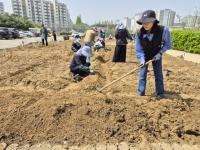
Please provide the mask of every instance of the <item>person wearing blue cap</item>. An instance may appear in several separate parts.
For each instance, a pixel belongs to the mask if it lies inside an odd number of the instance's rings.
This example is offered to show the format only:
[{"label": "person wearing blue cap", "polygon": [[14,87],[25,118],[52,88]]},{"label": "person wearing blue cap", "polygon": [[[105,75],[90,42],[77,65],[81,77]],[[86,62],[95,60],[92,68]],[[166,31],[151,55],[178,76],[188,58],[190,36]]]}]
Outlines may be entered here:
[{"label": "person wearing blue cap", "polygon": [[162,57],[164,53],[168,50],[172,48],[172,45],[171,34],[168,28],[164,26],[159,25],[159,21],[156,19],[156,15],[155,11],[151,10],[146,10],[148,11],[143,12],[141,19],[138,20],[137,23],[142,26],[140,30],[137,34],[135,39],[136,47],[135,45],[137,59],[138,59],[142,67],[140,71],[140,77],[138,87],[138,92],[139,96],[145,96],[146,82],[147,75],[148,69],[148,65],[146,65],[146,62],[153,60],[152,64],[153,66],[154,74],[155,78],[156,94],[157,97],[162,98],[164,97],[164,85],[163,81],[162,62]]}]

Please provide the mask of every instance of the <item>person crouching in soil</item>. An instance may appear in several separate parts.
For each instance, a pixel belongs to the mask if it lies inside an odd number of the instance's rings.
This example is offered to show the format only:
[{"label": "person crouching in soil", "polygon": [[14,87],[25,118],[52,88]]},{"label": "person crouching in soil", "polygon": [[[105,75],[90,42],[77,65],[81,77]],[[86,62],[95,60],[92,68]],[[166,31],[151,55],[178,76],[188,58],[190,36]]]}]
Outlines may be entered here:
[{"label": "person crouching in soil", "polygon": [[70,66],[70,70],[73,74],[74,75],[73,79],[76,81],[80,81],[85,77],[91,74],[93,74],[92,70],[89,69],[90,65],[91,51],[91,47],[89,46],[84,46],[76,52],[73,57],[73,59]]},{"label": "person crouching in soil", "polygon": [[143,13],[141,18],[136,22],[141,25],[142,25],[142,27],[138,33],[137,33],[135,41],[136,45],[135,47],[136,51],[136,55],[140,63],[143,67],[140,70],[140,77],[138,87],[138,92],[139,96],[145,96],[146,82],[148,67],[149,66],[144,64],[147,62],[153,59],[152,63],[154,72],[155,80],[156,91],[156,95],[159,99],[164,97],[164,85],[163,81],[162,62],[162,55],[168,50],[172,48],[171,35],[171,34],[168,28],[164,26],[159,26],[159,22],[156,18],[156,13],[152,10],[148,10]]}]

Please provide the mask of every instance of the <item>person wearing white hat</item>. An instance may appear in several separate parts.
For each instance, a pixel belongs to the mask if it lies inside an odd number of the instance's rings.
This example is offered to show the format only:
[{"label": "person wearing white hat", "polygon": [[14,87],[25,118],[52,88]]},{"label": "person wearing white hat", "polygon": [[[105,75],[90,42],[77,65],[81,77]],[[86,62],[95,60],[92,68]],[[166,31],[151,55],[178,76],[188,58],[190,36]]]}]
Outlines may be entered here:
[{"label": "person wearing white hat", "polygon": [[126,28],[125,27],[123,23],[119,23],[116,27],[116,31],[115,35],[116,41],[116,45],[114,54],[113,58],[113,62],[126,62],[126,50],[127,46],[126,45],[128,44],[127,39],[133,40],[130,34]]},{"label": "person wearing white hat", "polygon": [[91,72],[90,67],[89,69],[90,64],[91,52],[91,48],[92,47],[84,45],[86,46],[84,46],[75,53],[72,61],[70,65],[70,70],[73,74],[74,75],[74,79],[77,81],[81,81],[84,77],[88,76]]}]

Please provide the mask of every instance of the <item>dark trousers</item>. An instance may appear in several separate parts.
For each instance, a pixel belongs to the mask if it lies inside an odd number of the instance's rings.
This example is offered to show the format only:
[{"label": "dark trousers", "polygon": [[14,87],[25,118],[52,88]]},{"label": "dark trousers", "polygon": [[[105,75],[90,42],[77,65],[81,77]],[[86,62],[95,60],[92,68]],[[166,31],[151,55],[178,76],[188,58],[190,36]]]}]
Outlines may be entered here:
[{"label": "dark trousers", "polygon": [[53,35],[54,39],[54,41],[57,41],[57,36],[55,35]]},{"label": "dark trousers", "polygon": [[45,45],[45,43],[47,47],[48,46],[48,42],[47,38],[43,39],[45,38],[42,38],[42,44]]},{"label": "dark trousers", "polygon": [[71,72],[75,75],[77,75],[77,74],[83,77],[85,77],[89,75],[89,73],[90,72],[81,70],[79,66],[78,66],[71,68]]},{"label": "dark trousers", "polygon": [[127,49],[126,45],[116,45],[114,54],[113,58],[113,62],[126,62],[126,47]]},{"label": "dark trousers", "polygon": [[[156,92],[156,96],[163,96],[164,94],[164,85],[163,80],[162,63],[162,58],[161,60],[155,61],[152,63],[154,72],[155,80]],[[146,81],[148,69],[148,65],[145,66],[140,69],[140,77],[138,87],[138,93],[140,96],[144,96],[145,95],[146,85]]]}]

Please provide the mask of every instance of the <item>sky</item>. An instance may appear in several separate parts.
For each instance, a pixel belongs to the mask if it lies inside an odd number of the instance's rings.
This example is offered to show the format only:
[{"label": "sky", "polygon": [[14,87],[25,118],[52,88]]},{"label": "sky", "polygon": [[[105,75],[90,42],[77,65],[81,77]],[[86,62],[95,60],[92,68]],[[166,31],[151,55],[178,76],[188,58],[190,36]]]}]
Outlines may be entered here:
[{"label": "sky", "polygon": [[[133,17],[135,13],[142,12],[148,9],[158,10],[163,9],[170,9],[175,10],[177,14],[181,16],[185,16],[193,13],[195,9],[199,9],[200,11],[200,0],[122,0],[99,0],[101,1],[93,0],[60,0],[58,1],[66,3],[73,22],[75,22],[77,15],[81,15],[83,21],[86,23],[90,24],[90,25],[100,21],[107,20],[114,20],[121,19],[124,17],[128,17],[132,18]],[[0,0],[0,2],[4,2],[5,4],[6,11],[11,12],[12,12],[11,1],[12,0]]]}]

